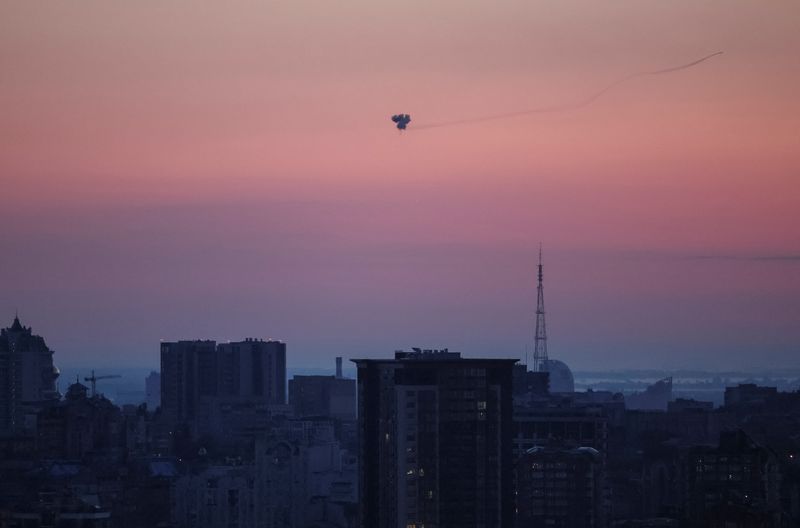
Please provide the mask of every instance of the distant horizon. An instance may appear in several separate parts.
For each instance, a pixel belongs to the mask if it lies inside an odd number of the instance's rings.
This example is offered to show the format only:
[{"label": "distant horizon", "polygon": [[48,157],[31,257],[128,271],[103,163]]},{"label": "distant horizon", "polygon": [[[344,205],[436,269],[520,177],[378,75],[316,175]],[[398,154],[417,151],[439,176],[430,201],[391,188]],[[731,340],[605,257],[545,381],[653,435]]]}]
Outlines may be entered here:
[{"label": "distant horizon", "polygon": [[[578,368],[574,368],[568,364],[574,375],[583,376],[598,374],[631,375],[641,375],[650,373],[693,374],[705,374],[725,377],[730,376],[770,377],[774,378],[787,377],[800,377],[800,366],[768,368],[740,369],[717,369],[682,367],[678,368],[614,368],[589,370]],[[159,371],[160,364],[147,365],[143,364],[99,364],[59,363],[57,357],[53,360],[57,367],[69,370],[89,370],[93,369],[97,371],[118,369],[125,370]],[[292,364],[287,351],[287,373],[304,371],[308,372],[335,373],[335,366]],[[357,371],[354,367],[348,367],[352,358],[342,357],[345,363],[343,372],[353,374]],[[369,357],[378,359],[394,357],[391,355],[375,355]],[[476,358],[481,356],[464,356]],[[516,359],[512,356],[507,359]],[[336,358],[332,355],[331,360]],[[523,360],[520,364],[524,364]]]}]

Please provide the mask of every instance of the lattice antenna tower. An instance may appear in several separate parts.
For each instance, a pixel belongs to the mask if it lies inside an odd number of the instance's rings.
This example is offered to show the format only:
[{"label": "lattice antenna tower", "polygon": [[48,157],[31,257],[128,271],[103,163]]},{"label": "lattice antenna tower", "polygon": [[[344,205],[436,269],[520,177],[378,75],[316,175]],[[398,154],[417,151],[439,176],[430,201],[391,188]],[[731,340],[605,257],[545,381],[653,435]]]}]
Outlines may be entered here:
[{"label": "lattice antenna tower", "polygon": [[534,362],[534,371],[538,372],[542,372],[546,370],[546,363],[548,359],[547,346],[547,340],[543,288],[543,277],[542,248],[540,243],[539,253],[538,276],[537,301],[535,335]]}]

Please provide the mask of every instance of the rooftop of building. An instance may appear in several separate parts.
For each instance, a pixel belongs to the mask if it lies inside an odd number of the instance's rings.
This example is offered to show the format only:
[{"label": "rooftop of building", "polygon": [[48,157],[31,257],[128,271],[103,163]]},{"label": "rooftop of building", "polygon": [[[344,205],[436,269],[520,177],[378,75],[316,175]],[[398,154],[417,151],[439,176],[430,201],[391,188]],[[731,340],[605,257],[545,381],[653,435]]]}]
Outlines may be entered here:
[{"label": "rooftop of building", "polygon": [[400,363],[433,362],[440,362],[461,363],[465,362],[476,363],[516,363],[520,359],[472,358],[462,358],[460,352],[452,352],[448,348],[440,349],[424,349],[415,347],[410,351],[397,350],[394,354],[394,359],[351,359],[351,361],[357,364],[382,363],[387,364]]}]

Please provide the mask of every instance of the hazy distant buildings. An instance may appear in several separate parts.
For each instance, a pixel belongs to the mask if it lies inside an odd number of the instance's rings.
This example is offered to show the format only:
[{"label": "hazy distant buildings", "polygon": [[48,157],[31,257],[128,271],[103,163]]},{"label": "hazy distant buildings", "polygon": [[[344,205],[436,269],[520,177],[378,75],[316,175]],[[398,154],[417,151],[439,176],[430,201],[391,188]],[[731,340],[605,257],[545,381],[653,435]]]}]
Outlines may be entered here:
[{"label": "hazy distant buildings", "polygon": [[667,408],[667,412],[671,413],[680,412],[708,412],[713,411],[714,407],[713,402],[707,401],[700,401],[692,399],[682,398],[678,398],[668,402]]},{"label": "hazy distant buildings", "polygon": [[413,349],[413,352],[396,352],[394,360],[353,359],[358,368],[358,401],[360,449],[360,527],[365,528],[411,528],[460,526],[511,527],[514,523],[513,466],[511,443],[512,426],[512,367],[516,360],[490,359],[464,359],[454,352]]},{"label": "hazy distant buildings", "polygon": [[668,403],[672,398],[672,389],[673,381],[672,377],[666,377],[647,387],[644,391],[625,395],[625,401],[627,409],[640,410],[667,410]]},{"label": "hazy distant buildings", "polygon": [[148,409],[153,411],[161,405],[161,376],[159,372],[151,371],[145,379],[145,401]]},{"label": "hazy distant buildings", "polygon": [[356,380],[341,377],[341,358],[337,358],[337,376],[305,375],[296,375],[289,382],[289,402],[297,417],[325,417],[348,421],[356,420]]},{"label": "hazy distant buildings", "polygon": [[726,407],[731,407],[745,405],[753,406],[758,405],[762,405],[778,394],[776,387],[771,387],[759,386],[755,384],[740,384],[734,387],[729,387],[725,388],[724,401]]},{"label": "hazy distant buildings", "polygon": [[59,374],[53,363],[53,351],[48,348],[43,338],[32,333],[31,327],[24,327],[16,316],[11,326],[0,331],[0,433],[18,432],[25,428],[25,417],[31,404],[59,398],[55,382]]}]

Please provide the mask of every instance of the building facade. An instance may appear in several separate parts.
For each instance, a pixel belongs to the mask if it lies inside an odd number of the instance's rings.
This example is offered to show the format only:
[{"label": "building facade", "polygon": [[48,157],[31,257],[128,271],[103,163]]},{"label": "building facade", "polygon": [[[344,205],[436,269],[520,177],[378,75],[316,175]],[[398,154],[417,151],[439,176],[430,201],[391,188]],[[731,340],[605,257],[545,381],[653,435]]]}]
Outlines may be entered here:
[{"label": "building facade", "polygon": [[151,371],[145,379],[145,401],[149,410],[153,411],[161,405],[161,376],[159,372]]},{"label": "building facade", "polygon": [[358,368],[360,472],[359,483],[360,504],[359,523],[362,528],[440,528],[454,526],[470,526],[478,528],[512,527],[514,520],[512,437],[512,367],[516,360],[492,359],[463,359],[455,352],[414,349],[414,352],[396,352],[394,360],[354,360]]},{"label": "building facade", "polygon": [[190,341],[166,342],[161,343],[161,409],[166,421],[171,424],[188,424],[194,422],[198,416],[201,396],[217,396],[217,372],[216,341]]},{"label": "building facade", "polygon": [[297,417],[323,417],[346,421],[354,421],[356,417],[356,380],[344,378],[341,372],[341,358],[337,358],[337,376],[313,375],[296,375],[289,382],[289,403],[292,407]]},{"label": "building facade", "polygon": [[247,339],[243,341],[216,345],[216,341],[189,341],[165,342],[161,344],[161,406],[164,419],[176,428],[186,428],[191,437],[206,434],[221,434],[230,424],[224,423],[226,409],[246,407],[252,408],[254,413],[270,414],[270,406],[286,405],[286,346],[283,342]]},{"label": "building facade", "polygon": [[516,471],[517,528],[557,527],[562,528],[599,528],[607,525],[607,500],[604,481],[604,465],[601,454],[590,446],[571,449],[547,446],[530,448],[517,462]]},{"label": "building facade", "polygon": [[268,341],[252,338],[248,338],[243,341],[219,344],[217,348],[218,387],[220,396],[258,399],[270,404],[286,404],[286,344],[279,341]]},{"label": "building facade", "polygon": [[24,327],[20,322],[16,316],[11,326],[0,331],[0,434],[18,433],[26,428],[26,415],[30,414],[30,406],[42,402],[60,399],[56,388],[56,380],[59,374],[53,363],[53,351],[48,348],[43,338],[32,333],[31,327]]}]

